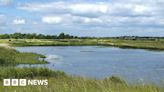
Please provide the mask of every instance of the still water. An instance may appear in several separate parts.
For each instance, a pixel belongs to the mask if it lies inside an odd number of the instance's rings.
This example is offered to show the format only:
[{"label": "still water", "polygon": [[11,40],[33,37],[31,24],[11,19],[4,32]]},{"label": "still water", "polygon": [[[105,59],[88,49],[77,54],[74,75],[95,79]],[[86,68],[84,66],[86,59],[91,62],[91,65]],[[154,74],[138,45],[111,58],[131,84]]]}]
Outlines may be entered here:
[{"label": "still water", "polygon": [[[123,49],[111,47],[88,46],[48,46],[42,47],[39,46],[35,47],[17,47],[15,48],[21,52],[33,52],[45,55],[47,57],[46,59],[49,63],[50,64],[42,65],[31,65],[30,66],[45,67],[56,70],[61,70],[68,74],[73,75],[86,77],[100,79],[113,75],[118,76],[124,79],[130,83],[151,83],[164,84],[164,52],[143,50],[137,49]],[[30,65],[19,65],[20,66],[28,66]]]}]

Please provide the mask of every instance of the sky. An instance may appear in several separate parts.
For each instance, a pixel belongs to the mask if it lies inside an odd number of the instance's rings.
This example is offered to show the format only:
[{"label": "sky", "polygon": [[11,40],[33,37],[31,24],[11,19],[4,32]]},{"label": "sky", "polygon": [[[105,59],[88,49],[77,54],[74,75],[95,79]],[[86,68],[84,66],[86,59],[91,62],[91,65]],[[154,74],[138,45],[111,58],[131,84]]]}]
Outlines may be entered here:
[{"label": "sky", "polygon": [[0,0],[0,34],[9,33],[21,32],[22,33],[33,33],[52,34],[52,35],[61,33],[62,32],[73,35],[82,36],[94,36],[98,37],[117,36],[164,36],[164,0]]}]

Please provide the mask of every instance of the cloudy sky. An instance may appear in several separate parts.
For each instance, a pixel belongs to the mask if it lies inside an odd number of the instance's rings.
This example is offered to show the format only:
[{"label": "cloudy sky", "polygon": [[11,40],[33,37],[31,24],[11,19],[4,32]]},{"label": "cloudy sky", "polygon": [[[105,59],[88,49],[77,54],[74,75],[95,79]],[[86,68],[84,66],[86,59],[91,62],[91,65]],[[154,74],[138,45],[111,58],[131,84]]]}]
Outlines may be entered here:
[{"label": "cloudy sky", "polygon": [[0,0],[0,33],[12,33],[17,32],[28,33],[32,33],[37,32],[35,33],[53,34],[57,34],[62,32],[80,36],[116,36],[125,35],[148,36],[164,36],[164,0]]}]

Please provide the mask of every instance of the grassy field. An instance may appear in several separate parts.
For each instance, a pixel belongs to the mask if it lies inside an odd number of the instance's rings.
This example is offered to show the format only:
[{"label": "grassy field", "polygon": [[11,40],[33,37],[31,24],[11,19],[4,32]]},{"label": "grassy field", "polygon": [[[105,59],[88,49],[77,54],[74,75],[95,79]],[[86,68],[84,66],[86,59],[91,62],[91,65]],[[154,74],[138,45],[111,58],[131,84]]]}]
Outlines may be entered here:
[{"label": "grassy field", "polygon": [[[133,84],[129,85],[123,80],[118,77],[114,77],[114,76],[100,80],[85,78],[74,76],[67,75],[63,72],[59,71],[50,70],[46,68],[26,67],[18,68],[20,67],[15,67],[15,65],[20,64],[40,64],[40,63],[44,64],[47,62],[43,61],[40,61],[37,59],[42,58],[46,58],[42,55],[33,53],[21,53],[9,47],[0,47],[0,92],[164,92],[164,88],[163,88],[162,84],[161,87],[151,84],[145,84],[147,85],[139,84]],[[36,86],[16,87],[6,87],[2,85],[3,83],[2,79],[3,80],[5,78],[9,78],[13,79],[16,78],[37,79],[48,79],[50,85],[46,86]],[[34,43],[41,44],[41,42],[44,46],[45,42],[48,45],[55,42],[54,40],[39,40],[35,39],[37,40],[26,40],[28,44],[32,42]],[[14,41],[18,43],[24,43],[24,40],[15,40],[11,41],[5,40],[1,41],[1,43],[7,43],[5,44],[15,45]],[[89,40],[87,39],[85,43],[93,43],[97,44],[97,40]],[[60,40],[59,43],[63,43],[68,44],[67,40]],[[103,39],[102,41],[98,41],[98,43],[108,41]],[[78,40],[74,40],[77,45],[76,41]],[[82,44],[80,41],[78,43]],[[118,42],[117,40],[116,43]]]},{"label": "grassy field", "polygon": [[[128,85],[123,81],[120,79],[116,77],[112,77],[102,80],[86,79],[86,78],[66,76],[57,76],[53,77],[36,77],[32,79],[48,79],[48,86],[34,86],[16,87],[8,87],[0,86],[0,91],[3,92],[164,92],[164,88],[161,87],[161,88],[154,85],[143,85],[139,84],[135,85]],[[1,84],[3,83],[1,82],[0,82]]]},{"label": "grassy field", "polygon": [[127,48],[142,49],[159,50],[164,50],[164,41],[163,39],[157,40],[148,40],[150,39],[142,40],[133,40],[117,39],[0,39],[0,43],[4,43],[8,44],[12,46],[113,46],[123,48]]}]

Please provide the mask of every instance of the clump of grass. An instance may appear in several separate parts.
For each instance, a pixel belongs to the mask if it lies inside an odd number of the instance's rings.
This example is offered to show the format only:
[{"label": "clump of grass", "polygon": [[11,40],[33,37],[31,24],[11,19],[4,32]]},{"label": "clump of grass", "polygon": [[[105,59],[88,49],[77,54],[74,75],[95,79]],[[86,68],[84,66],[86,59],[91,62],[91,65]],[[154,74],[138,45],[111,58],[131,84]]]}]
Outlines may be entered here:
[{"label": "clump of grass", "polygon": [[8,65],[13,64],[14,65],[15,64],[15,60],[14,56],[15,56],[17,52],[13,49],[3,48],[5,47],[0,47],[0,54],[1,52],[0,57],[0,65]]},{"label": "clump of grass", "polygon": [[103,82],[114,83],[112,84],[116,83],[115,84],[127,85],[127,83],[123,80],[120,78],[116,76],[112,76],[107,78],[106,77],[103,81]]},{"label": "clump of grass", "polygon": [[16,67],[1,67],[0,70],[0,79],[9,78],[27,78],[42,77],[54,77],[61,76],[65,76],[65,73],[60,71],[55,71],[45,68],[43,68],[39,67],[41,68],[35,67],[24,67],[20,68]]}]

